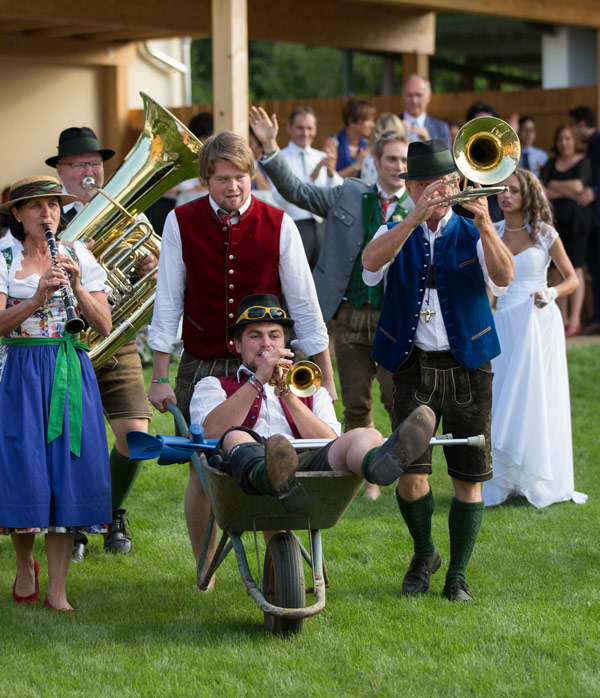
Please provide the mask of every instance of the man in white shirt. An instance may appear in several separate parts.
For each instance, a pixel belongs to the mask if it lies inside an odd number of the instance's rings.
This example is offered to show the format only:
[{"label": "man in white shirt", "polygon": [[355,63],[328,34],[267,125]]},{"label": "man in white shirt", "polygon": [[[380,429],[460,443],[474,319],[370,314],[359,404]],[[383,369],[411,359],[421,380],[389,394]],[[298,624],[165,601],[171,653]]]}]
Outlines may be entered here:
[{"label": "man in white shirt", "polygon": [[[428,447],[435,425],[435,414],[426,406],[418,407],[401,423],[385,444],[379,431],[371,427],[356,429],[342,435],[330,395],[321,387],[312,396],[300,398],[285,388],[277,391],[269,382],[276,373],[281,383],[280,369],[285,374],[292,364],[293,353],[286,347],[287,335],[294,323],[278,305],[276,298],[270,294],[252,294],[239,303],[236,322],[228,327],[228,334],[232,336],[242,363],[234,377],[206,377],[196,384],[190,406],[191,422],[203,425],[205,437],[222,439],[215,452],[222,460],[224,470],[236,478],[240,486],[247,494],[276,496],[287,511],[301,511],[307,504],[306,494],[295,476],[296,471],[350,471],[376,484],[387,485],[397,480],[408,464]],[[312,439],[333,439],[326,446],[297,455],[290,442],[291,438]]]},{"label": "man in white shirt", "polygon": [[[241,299],[261,288],[278,297],[283,293],[295,324],[297,338],[294,345],[319,365],[323,374],[323,384],[332,397],[336,396],[329,350],[329,339],[319,306],[315,287],[296,226],[288,215],[251,195],[251,180],[256,161],[247,140],[229,131],[223,131],[208,138],[199,155],[199,176],[207,185],[208,195],[176,208],[168,214],[163,232],[153,317],[148,329],[148,343],[154,351],[154,372],[149,396],[153,405],[163,413],[168,399],[178,405],[187,421],[189,404],[195,383],[207,376],[230,376],[236,373],[239,363],[233,340],[227,333],[227,327],[235,322],[235,308]],[[191,466],[185,498],[185,513],[196,562],[200,560],[210,507],[195,469]],[[174,391],[169,382],[170,356],[183,351]]]},{"label": "man in white shirt", "polygon": [[[303,181],[323,187],[329,187],[343,183],[343,179],[335,171],[335,156],[311,147],[317,132],[317,120],[312,107],[299,106],[290,113],[287,124],[287,131],[290,137],[290,143],[280,151],[286,159],[293,173]],[[317,262],[325,232],[323,219],[285,199],[271,182],[272,191],[275,201],[295,222],[299,230],[310,267],[312,271]]]},{"label": "man in white shirt", "polygon": [[538,177],[542,168],[548,160],[548,156],[546,152],[541,149],[534,146],[533,144],[535,140],[536,130],[535,122],[532,116],[521,116],[519,119],[519,129],[518,134],[521,145],[521,154],[519,166],[529,170]]},{"label": "man in white shirt", "polygon": [[414,140],[424,141],[441,138],[445,139],[449,147],[451,147],[448,123],[426,114],[426,109],[431,100],[431,86],[430,81],[416,74],[408,76],[404,84],[402,93],[404,106],[404,111],[401,117],[405,124],[408,136]]},{"label": "man in white shirt", "polygon": [[[455,438],[485,433],[487,447],[480,449],[461,447],[444,451],[455,494],[449,513],[450,560],[442,595],[450,601],[471,601],[471,595],[466,580],[466,571],[482,521],[484,508],[480,483],[491,478],[491,360],[501,352],[486,289],[501,296],[512,279],[513,257],[499,238],[491,222],[485,198],[477,198],[463,205],[475,215],[473,221],[458,217],[445,201],[456,189],[456,165],[444,139],[410,143],[408,151],[408,171],[402,175],[415,208],[400,224],[383,226],[363,252],[364,280],[366,284],[378,284],[386,275],[386,288],[373,348],[373,358],[394,373],[393,424],[397,424],[418,404],[428,404]],[[423,594],[430,589],[430,577],[441,567],[441,557],[432,537],[431,520],[435,504],[428,479],[432,469],[430,448],[400,476],[396,493],[399,508],[414,541],[414,554],[402,584],[404,594]]]}]

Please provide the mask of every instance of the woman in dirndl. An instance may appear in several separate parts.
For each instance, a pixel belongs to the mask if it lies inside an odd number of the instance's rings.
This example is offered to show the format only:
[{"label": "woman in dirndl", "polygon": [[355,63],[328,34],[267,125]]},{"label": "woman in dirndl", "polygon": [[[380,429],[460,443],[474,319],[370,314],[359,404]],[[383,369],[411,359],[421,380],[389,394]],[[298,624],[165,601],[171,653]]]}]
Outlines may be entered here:
[{"label": "woman in dirndl", "polygon": [[51,176],[36,176],[15,183],[0,213],[8,213],[11,236],[0,251],[0,524],[0,534],[10,534],[16,554],[16,574],[12,597],[16,604],[35,604],[39,597],[39,565],[33,557],[35,534],[44,534],[48,568],[48,587],[44,607],[59,611],[73,611],[65,587],[75,531],[104,532],[112,516],[109,462],[102,408],[95,375],[84,344],[65,330],[66,310],[60,285],[70,284],[75,307],[85,317],[90,327],[103,336],[111,331],[111,316],[107,300],[106,273],[80,242],[68,248],[60,244],[53,267],[45,232],[48,227],[56,234],[62,206],[76,198],[63,193],[61,183]]}]

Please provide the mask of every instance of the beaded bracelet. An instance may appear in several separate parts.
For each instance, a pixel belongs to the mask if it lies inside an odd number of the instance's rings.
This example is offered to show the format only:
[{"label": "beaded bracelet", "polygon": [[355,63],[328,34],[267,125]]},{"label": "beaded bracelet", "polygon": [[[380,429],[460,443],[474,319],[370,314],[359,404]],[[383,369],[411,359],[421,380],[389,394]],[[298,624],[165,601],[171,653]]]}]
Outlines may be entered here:
[{"label": "beaded bracelet", "polygon": [[255,388],[255,389],[259,395],[264,396],[264,388],[262,383],[257,379],[255,375],[252,374],[248,380],[248,384]]},{"label": "beaded bracelet", "polygon": [[154,384],[159,383],[169,383],[169,378],[153,378],[151,382]]}]

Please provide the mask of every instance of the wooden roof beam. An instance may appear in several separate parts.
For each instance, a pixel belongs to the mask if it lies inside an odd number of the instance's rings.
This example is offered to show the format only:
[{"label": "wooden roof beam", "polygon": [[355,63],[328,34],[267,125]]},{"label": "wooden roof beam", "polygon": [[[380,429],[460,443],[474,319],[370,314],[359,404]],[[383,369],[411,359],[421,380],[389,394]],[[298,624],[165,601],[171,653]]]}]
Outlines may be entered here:
[{"label": "wooden roof beam", "polygon": [[[478,4],[475,9],[471,8],[465,11],[524,20],[554,24],[566,24],[583,27],[594,28],[600,28],[600,3],[596,0],[579,0],[568,5],[568,12],[563,0],[488,0]],[[448,12],[457,12],[457,5],[456,0],[377,0],[382,4],[399,8],[412,8],[419,11]],[[370,5],[373,0],[351,0],[359,5]]]},{"label": "wooden roof beam", "polygon": [[368,8],[358,3],[346,2],[324,2],[320,0],[304,0],[300,12],[296,0],[249,0],[248,29],[250,38],[273,41],[283,41],[307,43],[347,49],[399,54],[416,52],[432,55],[435,50],[435,17],[433,13],[369,3]]},{"label": "wooden roof beam", "polygon": [[105,65],[110,66],[131,64],[135,57],[135,45],[130,43],[99,46],[83,40],[50,39],[42,39],[17,35],[4,38],[0,45],[0,57],[13,59],[38,61],[42,59],[50,63],[76,65]]}]

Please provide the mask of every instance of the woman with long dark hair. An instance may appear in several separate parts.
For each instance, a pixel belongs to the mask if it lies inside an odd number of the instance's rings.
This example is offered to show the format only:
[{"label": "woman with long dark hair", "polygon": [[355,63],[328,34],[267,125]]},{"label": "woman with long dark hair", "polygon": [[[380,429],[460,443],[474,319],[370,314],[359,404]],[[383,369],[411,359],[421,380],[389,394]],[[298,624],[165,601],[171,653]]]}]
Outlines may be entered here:
[{"label": "woman with long dark hair", "polygon": [[[544,507],[559,501],[585,502],[586,496],[574,490],[570,405],[565,340],[561,316],[555,301],[576,291],[578,284],[577,276],[558,234],[552,225],[552,213],[541,184],[531,172],[519,167],[504,183],[509,189],[497,196],[505,219],[495,225],[501,238],[514,257],[514,278],[505,294],[498,298],[495,321],[502,352],[493,362],[492,441],[493,479],[483,483],[482,495],[486,505],[499,504],[514,495],[525,496],[535,507]],[[560,275],[560,281],[553,286],[547,285],[547,270],[551,260]]]}]

